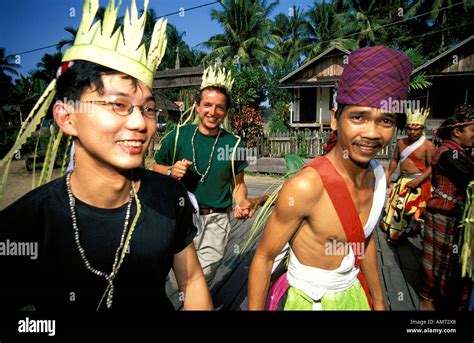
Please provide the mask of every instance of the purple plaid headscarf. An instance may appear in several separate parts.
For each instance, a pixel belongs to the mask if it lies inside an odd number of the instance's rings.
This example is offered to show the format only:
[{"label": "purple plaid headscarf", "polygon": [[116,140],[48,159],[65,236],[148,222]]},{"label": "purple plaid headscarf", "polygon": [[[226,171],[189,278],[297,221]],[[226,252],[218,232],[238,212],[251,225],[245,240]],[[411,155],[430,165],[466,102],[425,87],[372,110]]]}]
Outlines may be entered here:
[{"label": "purple plaid headscarf", "polygon": [[382,46],[375,46],[356,50],[349,55],[349,64],[345,65],[343,72],[339,80],[339,86],[336,100],[338,104],[366,106],[382,109],[386,109],[387,105],[403,100],[407,99],[410,76],[412,69],[412,63],[406,55],[393,49]]}]

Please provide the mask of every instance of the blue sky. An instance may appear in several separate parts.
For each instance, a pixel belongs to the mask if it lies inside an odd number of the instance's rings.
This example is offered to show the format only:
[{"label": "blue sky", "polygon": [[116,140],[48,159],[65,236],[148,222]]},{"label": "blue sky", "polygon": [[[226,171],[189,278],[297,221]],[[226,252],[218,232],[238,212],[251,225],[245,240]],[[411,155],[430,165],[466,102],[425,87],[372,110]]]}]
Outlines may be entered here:
[{"label": "blue sky", "polygon": [[[82,13],[83,0],[9,0],[0,2],[0,47],[6,48],[6,54],[15,54],[55,44],[63,38],[69,38],[70,34],[63,30],[67,26],[78,27]],[[170,23],[176,26],[178,30],[186,32],[184,39],[190,47],[195,47],[216,33],[222,33],[219,25],[210,19],[210,12],[212,8],[220,9],[220,5],[216,4],[184,12],[184,17],[177,14],[167,17]],[[212,2],[214,0],[150,0],[149,7],[154,8],[158,16],[180,11],[180,8],[189,8]],[[17,59],[21,66],[20,73],[25,75],[35,67],[45,53],[55,53],[55,47],[20,55]],[[289,8],[295,5],[305,10],[312,4],[314,0],[280,0],[278,8],[271,13],[271,17],[280,12],[288,13]],[[120,15],[123,15],[124,9],[129,5],[131,0],[123,0]],[[140,10],[143,5],[142,0],[137,0],[137,6]],[[109,0],[100,0],[100,5],[106,6]]]}]

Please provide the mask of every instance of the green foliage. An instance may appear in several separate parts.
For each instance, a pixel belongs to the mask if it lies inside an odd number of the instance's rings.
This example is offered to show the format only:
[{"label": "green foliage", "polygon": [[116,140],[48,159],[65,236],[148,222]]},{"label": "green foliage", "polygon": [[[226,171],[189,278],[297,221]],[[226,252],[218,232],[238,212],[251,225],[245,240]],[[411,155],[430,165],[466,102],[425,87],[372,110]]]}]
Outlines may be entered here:
[{"label": "green foliage", "polygon": [[285,124],[278,116],[275,111],[269,118],[269,130],[271,133],[284,132],[288,131],[288,127]]},{"label": "green foliage", "polygon": [[[272,211],[272,207],[274,204],[283,185],[279,185],[270,195],[266,202],[256,214],[255,219],[249,231],[248,238],[244,244],[240,253],[242,257],[255,243],[255,240],[259,238],[262,231]],[[286,174],[278,179],[282,180],[287,179],[299,171],[305,164],[303,160],[300,156],[293,154],[289,154],[285,156]],[[265,192],[265,194],[277,183],[275,182]]]},{"label": "green foliage", "polygon": [[302,158],[306,158],[310,157],[310,154],[307,146],[306,143],[304,135],[300,132],[298,132],[297,137],[297,146],[298,148],[296,154]]},{"label": "green foliage", "polygon": [[20,66],[19,64],[15,63],[14,58],[14,56],[5,54],[5,50],[4,48],[0,48],[0,74],[8,74],[15,76],[19,75],[18,74],[17,70]]},{"label": "green foliage", "polygon": [[197,95],[199,91],[199,87],[195,86],[192,87],[180,88],[178,99],[184,102],[184,109],[189,108],[192,106],[196,99],[196,95]]},{"label": "green foliage", "polygon": [[16,139],[20,125],[18,123],[12,122],[8,122],[2,129],[2,131],[0,137],[1,138],[0,145],[2,147],[8,149],[12,147]]},{"label": "green foliage", "polygon": [[[331,2],[314,2],[313,6],[306,12],[306,29],[307,35],[304,39],[306,48],[305,55],[305,62],[319,54],[331,46],[337,44],[350,51],[359,47],[359,42],[352,36],[348,35],[354,32],[349,32],[348,26],[352,20],[348,16],[355,15],[349,13],[350,6],[348,1],[335,0]],[[348,36],[347,38],[343,37]]]},{"label": "green foliage", "polygon": [[275,16],[271,30],[273,34],[281,38],[275,46],[274,50],[282,57],[281,60],[272,60],[272,66],[278,68],[279,62],[283,65],[289,65],[293,70],[295,66],[300,64],[302,54],[306,51],[310,50],[311,47],[307,45],[308,41],[304,38],[307,36],[307,23],[304,12],[299,7],[293,6],[292,8],[288,9],[289,13],[280,13]]},{"label": "green foliage", "polygon": [[285,172],[285,177],[289,177],[293,175],[301,170],[305,164],[304,159],[303,161],[302,157],[297,154],[288,154],[284,156],[285,162],[285,168],[286,174]]},{"label": "green foliage", "polygon": [[265,98],[265,82],[266,76],[264,71],[260,66],[252,67],[246,66],[239,68],[235,66],[230,66],[234,80],[232,91],[232,105],[229,112],[231,124],[235,134],[241,137],[246,143],[248,148],[256,146],[256,139],[263,134],[263,113],[260,109],[259,105]]},{"label": "green foliage", "polygon": [[418,45],[417,47],[411,48],[406,49],[403,51],[411,61],[414,69],[425,63],[428,59],[424,56],[422,54],[421,49],[421,45]]},{"label": "green foliage", "polygon": [[212,36],[204,45],[212,50],[204,59],[204,61],[210,61],[219,58],[226,63],[233,63],[245,66],[269,65],[271,60],[278,60],[282,57],[269,46],[274,45],[281,39],[276,35],[271,33],[272,20],[268,18],[269,14],[277,5],[279,1],[273,1],[269,3],[265,0],[221,0],[221,10],[213,9],[211,12],[211,18],[219,23],[222,27],[223,33]]},{"label": "green foliage", "polygon": [[13,145],[15,141],[20,127],[19,112],[19,106],[7,106],[9,105],[3,107],[3,110],[0,109],[0,147],[9,149]]},{"label": "green foliage", "polygon": [[170,120],[166,122],[165,129],[165,133],[171,132],[173,130],[177,127],[177,123]]},{"label": "green foliage", "polygon": [[164,89],[160,89],[160,92],[167,98],[171,100],[177,100],[179,96],[179,89],[177,88],[166,88]]},{"label": "green foliage", "polygon": [[252,107],[258,109],[260,104],[265,98],[265,85],[264,85],[266,77],[265,71],[260,67],[242,67],[238,70],[236,66],[232,66],[231,68],[234,81],[232,88],[232,103],[233,101],[232,109],[237,113],[241,111],[245,107]]},{"label": "green foliage", "polygon": [[[184,40],[186,32],[179,31],[173,24],[167,23],[167,47],[162,61],[159,67],[160,70],[172,69],[186,67],[193,67],[198,66],[205,55],[204,53],[190,48]],[[151,38],[151,30],[147,37]]]},{"label": "green foliage", "polygon": [[44,54],[40,62],[37,63],[37,69],[30,72],[31,79],[37,79],[41,80],[47,84],[48,84],[56,77],[56,73],[58,69],[61,64],[62,54],[59,52],[52,54]]},{"label": "green foliage", "polygon": [[286,64],[274,69],[271,73],[266,73],[266,80],[267,96],[271,107],[275,107],[277,102],[290,102],[291,98],[290,92],[284,88],[280,88],[279,80],[281,79],[293,70],[293,68],[290,64]]},{"label": "green foliage", "polygon": [[269,120],[269,129],[271,133],[281,132],[285,132],[290,129],[289,120],[289,104],[281,101],[276,103],[274,107],[274,112],[270,115]]},{"label": "green foliage", "polygon": [[409,87],[409,91],[416,90],[420,90],[425,89],[431,86],[433,82],[428,81],[425,76],[426,75],[422,72],[421,72],[412,77],[410,81]]},{"label": "green foliage", "polygon": [[240,136],[242,140],[246,142],[246,147],[256,147],[256,139],[263,135],[263,121],[262,117],[263,115],[262,111],[258,111],[251,107],[245,106],[241,112],[235,114],[232,118],[232,126],[236,135]]}]

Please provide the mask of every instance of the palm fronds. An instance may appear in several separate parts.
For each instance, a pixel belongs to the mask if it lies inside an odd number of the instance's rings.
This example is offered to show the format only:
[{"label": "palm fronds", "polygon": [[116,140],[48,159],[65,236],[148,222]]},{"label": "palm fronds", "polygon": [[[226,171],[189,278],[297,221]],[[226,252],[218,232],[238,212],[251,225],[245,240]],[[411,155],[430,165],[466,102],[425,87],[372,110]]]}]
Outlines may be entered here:
[{"label": "palm fronds", "polygon": [[461,234],[459,238],[459,244],[457,245],[461,247],[461,252],[459,257],[459,261],[461,265],[461,277],[465,277],[467,276],[474,280],[472,270],[473,265],[474,237],[474,181],[471,181],[467,189],[467,198],[462,221],[461,226]]},{"label": "palm fronds", "polygon": [[55,93],[56,80],[54,79],[49,85],[22,125],[13,146],[0,162],[0,167],[5,165],[4,171],[0,185],[0,197],[2,197],[6,184],[12,159],[17,150],[19,150],[26,141],[35,131],[48,111],[49,107],[53,100],[56,92]]},{"label": "palm fronds", "polygon": [[[257,214],[255,219],[249,231],[249,236],[247,240],[240,251],[241,256],[248,252],[249,249],[254,245],[256,240],[260,235],[272,211],[272,207],[275,203],[282,186],[280,184],[273,192]],[[293,154],[289,154],[285,156],[285,167],[286,173],[279,181],[287,179],[301,170],[305,164],[304,160],[299,155]],[[265,190],[265,194],[278,182],[277,181]]]}]

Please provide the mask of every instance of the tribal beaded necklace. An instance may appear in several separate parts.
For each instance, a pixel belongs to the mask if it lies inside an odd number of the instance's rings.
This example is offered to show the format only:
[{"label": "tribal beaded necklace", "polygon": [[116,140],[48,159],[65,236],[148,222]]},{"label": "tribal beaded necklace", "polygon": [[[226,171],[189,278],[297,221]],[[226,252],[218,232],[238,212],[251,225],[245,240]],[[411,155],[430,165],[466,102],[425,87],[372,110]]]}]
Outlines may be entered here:
[{"label": "tribal beaded necklace", "polygon": [[194,139],[195,141],[195,136],[198,130],[198,125],[197,125],[192,137],[192,152],[193,156],[194,168],[196,172],[200,177],[201,175],[200,182],[202,183],[207,175],[211,167],[212,163],[212,161],[216,146],[221,133],[220,129],[213,145],[209,160],[208,165],[203,175],[198,169],[195,153],[195,146]]},{"label": "tribal beaded necklace", "polygon": [[106,304],[108,309],[112,306],[114,287],[113,282],[118,270],[119,258],[124,247],[126,239],[131,210],[131,206],[134,195],[133,180],[132,182],[132,186],[129,197],[125,219],[123,232],[121,237],[119,246],[115,254],[114,262],[112,267],[112,271],[108,274],[92,267],[88,259],[85,254],[85,251],[80,242],[79,228],[77,224],[77,216],[75,208],[75,198],[72,192],[70,180],[72,172],[71,170],[66,176],[66,184],[73,226],[75,242],[81,257],[85,264],[86,268],[94,274],[105,278],[108,283]]}]

